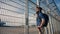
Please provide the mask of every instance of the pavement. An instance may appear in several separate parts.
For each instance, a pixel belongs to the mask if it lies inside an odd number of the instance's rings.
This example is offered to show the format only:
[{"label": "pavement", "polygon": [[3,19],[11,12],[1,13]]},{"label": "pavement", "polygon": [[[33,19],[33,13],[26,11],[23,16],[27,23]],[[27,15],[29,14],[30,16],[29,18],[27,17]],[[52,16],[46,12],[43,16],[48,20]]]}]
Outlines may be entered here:
[{"label": "pavement", "polygon": [[[19,27],[0,27],[0,34],[24,34],[25,32],[25,28]],[[36,27],[30,27],[29,30],[29,34],[38,34],[38,31]]]}]

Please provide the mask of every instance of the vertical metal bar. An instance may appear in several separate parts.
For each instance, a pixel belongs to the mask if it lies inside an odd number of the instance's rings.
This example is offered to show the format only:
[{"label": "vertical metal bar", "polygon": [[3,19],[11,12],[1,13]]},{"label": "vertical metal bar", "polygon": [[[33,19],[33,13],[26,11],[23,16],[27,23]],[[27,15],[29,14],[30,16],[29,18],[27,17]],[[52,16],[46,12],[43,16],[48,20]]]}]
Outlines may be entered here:
[{"label": "vertical metal bar", "polygon": [[48,34],[48,29],[49,28],[45,27],[45,34]]},{"label": "vertical metal bar", "polygon": [[26,6],[25,17],[25,34],[29,34],[29,27],[28,20],[29,14],[28,3],[29,3],[28,0],[26,0]]},{"label": "vertical metal bar", "polygon": [[52,21],[52,17],[50,15],[50,22],[51,30],[51,34],[53,34],[53,30]]},{"label": "vertical metal bar", "polygon": [[[53,34],[53,30],[52,21],[52,17],[50,15],[49,18],[50,22],[51,34]],[[49,4],[48,1],[49,0],[46,0],[47,4]],[[49,10],[51,11],[51,9]],[[51,12],[49,13],[51,14]],[[48,5],[48,7],[49,7],[49,6]]]},{"label": "vertical metal bar", "polygon": [[49,16],[49,22],[50,26],[49,24],[50,28],[50,34],[52,34],[51,31],[51,16]]},{"label": "vertical metal bar", "polygon": [[48,31],[49,33],[47,34],[51,34],[50,31],[50,21],[48,24]]},{"label": "vertical metal bar", "polygon": [[40,4],[39,0],[37,0],[37,5],[39,8]]}]

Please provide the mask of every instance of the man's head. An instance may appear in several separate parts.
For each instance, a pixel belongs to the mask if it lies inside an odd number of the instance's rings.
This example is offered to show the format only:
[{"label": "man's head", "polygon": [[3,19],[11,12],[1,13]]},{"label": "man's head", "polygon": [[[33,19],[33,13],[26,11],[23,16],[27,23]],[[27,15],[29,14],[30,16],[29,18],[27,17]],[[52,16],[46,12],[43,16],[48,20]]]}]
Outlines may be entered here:
[{"label": "man's head", "polygon": [[36,7],[36,11],[41,11],[43,9],[40,7]]}]

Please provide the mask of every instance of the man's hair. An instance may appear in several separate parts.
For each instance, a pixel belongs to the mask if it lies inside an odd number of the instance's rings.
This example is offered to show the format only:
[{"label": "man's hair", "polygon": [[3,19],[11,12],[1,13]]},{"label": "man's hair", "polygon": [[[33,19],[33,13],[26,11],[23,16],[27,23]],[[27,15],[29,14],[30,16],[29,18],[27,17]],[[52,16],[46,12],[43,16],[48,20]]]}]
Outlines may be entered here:
[{"label": "man's hair", "polygon": [[40,7],[35,7],[37,8],[41,10],[43,9]]}]

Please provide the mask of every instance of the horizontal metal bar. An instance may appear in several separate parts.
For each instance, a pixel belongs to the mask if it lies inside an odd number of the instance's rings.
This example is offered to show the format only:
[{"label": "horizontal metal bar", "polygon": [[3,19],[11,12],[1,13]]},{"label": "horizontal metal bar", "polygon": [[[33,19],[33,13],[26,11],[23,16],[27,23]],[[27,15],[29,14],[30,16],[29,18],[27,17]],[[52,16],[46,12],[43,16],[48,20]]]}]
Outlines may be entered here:
[{"label": "horizontal metal bar", "polygon": [[23,13],[11,10],[5,8],[1,8],[0,6],[0,10],[1,9],[9,11],[20,14],[21,14]]},{"label": "horizontal metal bar", "polygon": [[30,0],[29,1],[37,6],[37,4],[36,4]]},{"label": "horizontal metal bar", "polygon": [[24,28],[24,24],[23,26],[21,25],[19,26],[0,26],[0,27],[4,27],[15,28]]},{"label": "horizontal metal bar", "polygon": [[36,10],[32,8],[28,8],[31,9],[35,11],[36,11]]},{"label": "horizontal metal bar", "polygon": [[1,14],[0,15],[9,17],[20,18],[25,19],[22,17],[18,17],[9,15]]},{"label": "horizontal metal bar", "polygon": [[35,8],[36,6],[35,4],[34,7],[32,3],[31,5],[28,6],[31,7]]},{"label": "horizontal metal bar", "polygon": [[[23,24],[19,22],[17,22],[13,21],[15,22],[9,21],[3,21],[5,24],[5,22],[14,23],[18,23]],[[22,20],[22,22],[23,22],[23,21]]]},{"label": "horizontal metal bar", "polygon": [[29,19],[29,21],[35,21],[37,20]]},{"label": "horizontal metal bar", "polygon": [[29,12],[29,13],[34,15],[36,13]]},{"label": "horizontal metal bar", "polygon": [[[2,3],[13,7],[16,8],[23,10],[24,10],[24,9],[11,5],[4,2],[0,1]],[[25,11],[26,11],[26,10],[25,9]]]},{"label": "horizontal metal bar", "polygon": [[60,20],[59,20],[50,14],[49,13],[50,16],[60,22]]},{"label": "horizontal metal bar", "polygon": [[31,17],[35,18],[37,17],[32,16],[28,16]]},{"label": "horizontal metal bar", "polygon": [[18,1],[20,1],[25,4],[27,4],[21,0]]},{"label": "horizontal metal bar", "polygon": [[10,0],[10,1],[20,5],[26,8],[27,7],[23,5],[12,0]]}]

